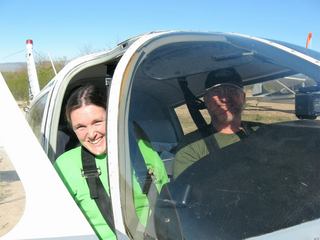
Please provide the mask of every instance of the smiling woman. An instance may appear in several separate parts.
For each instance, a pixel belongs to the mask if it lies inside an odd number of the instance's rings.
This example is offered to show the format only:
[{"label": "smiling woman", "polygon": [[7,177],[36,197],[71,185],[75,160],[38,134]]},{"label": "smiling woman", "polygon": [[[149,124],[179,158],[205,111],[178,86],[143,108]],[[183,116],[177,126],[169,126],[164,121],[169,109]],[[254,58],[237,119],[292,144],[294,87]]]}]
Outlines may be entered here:
[{"label": "smiling woman", "polygon": [[[82,146],[71,149],[60,156],[55,163],[55,167],[66,186],[83,213],[86,217],[96,233],[102,239],[116,239],[113,230],[113,223],[109,193],[109,184],[106,180],[108,175],[106,148],[106,132],[105,127],[106,115],[105,96],[98,88],[93,85],[86,85],[76,89],[69,98],[66,107],[66,117]],[[105,211],[100,211],[102,206]]]}]

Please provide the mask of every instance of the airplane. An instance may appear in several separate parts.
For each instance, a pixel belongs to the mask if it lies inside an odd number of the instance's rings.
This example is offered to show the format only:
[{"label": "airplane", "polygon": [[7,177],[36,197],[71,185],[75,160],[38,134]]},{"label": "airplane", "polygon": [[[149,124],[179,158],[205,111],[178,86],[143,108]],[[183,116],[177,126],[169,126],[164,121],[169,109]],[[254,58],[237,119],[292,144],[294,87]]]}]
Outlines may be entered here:
[{"label": "airplane", "polygon": [[[132,192],[132,170],[137,160],[138,149],[132,129],[137,125],[143,131],[154,150],[164,162],[170,182],[162,189],[154,204],[150,204],[152,213],[149,220],[155,225],[151,236],[155,239],[248,239],[257,240],[272,239],[311,240],[320,239],[319,164],[317,160],[320,153],[320,124],[317,118],[320,114],[320,52],[283,42],[235,33],[177,31],[158,31],[137,36],[120,43],[114,49],[80,57],[71,61],[33,98],[25,117],[16,104],[1,74],[0,77],[0,140],[20,179],[25,191],[25,209],[18,223],[4,235],[1,239],[98,239],[67,191],[52,165],[58,156],[79,144],[69,128],[64,115],[64,108],[68,97],[75,88],[86,83],[92,83],[104,89],[108,97],[107,120],[107,146],[109,177],[104,180],[109,181],[113,217],[117,239],[144,239],[146,227],[140,224],[134,208]],[[248,110],[242,120],[259,127],[252,135],[217,154],[213,161],[203,159],[188,168],[177,178],[173,177],[174,155],[190,141],[200,140],[207,121],[203,109],[202,98],[205,92],[204,83],[210,71],[233,67],[241,76],[245,91],[249,95],[254,84],[276,81],[281,78],[291,79],[297,75],[305,76],[308,81],[295,95],[293,110],[280,110],[278,104],[260,108],[254,114]],[[203,119],[199,121],[199,112]]]},{"label": "airplane", "polygon": [[297,76],[287,77],[281,78],[270,83],[258,83],[253,85],[252,90],[252,96],[247,99],[255,99],[259,101],[276,101],[284,103],[294,103],[296,94],[300,88],[305,87],[306,78]]}]

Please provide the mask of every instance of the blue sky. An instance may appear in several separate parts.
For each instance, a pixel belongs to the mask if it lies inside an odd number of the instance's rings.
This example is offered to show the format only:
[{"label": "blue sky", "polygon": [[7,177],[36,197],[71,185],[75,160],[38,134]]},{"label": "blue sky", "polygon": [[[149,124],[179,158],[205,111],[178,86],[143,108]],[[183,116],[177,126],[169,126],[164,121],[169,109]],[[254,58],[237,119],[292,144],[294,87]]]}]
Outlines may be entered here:
[{"label": "blue sky", "polygon": [[0,49],[0,63],[8,62],[25,61],[25,39],[33,39],[35,55],[47,57],[49,53],[53,59],[65,58],[71,59],[87,52],[109,49],[113,47],[118,43],[130,37],[143,33],[156,30],[179,30],[235,32],[290,42],[301,46],[305,46],[308,33],[312,31],[313,37],[309,48],[320,52],[320,1],[316,0],[199,0],[175,0],[147,1],[137,0],[133,1],[89,0],[84,1],[76,0],[57,0],[53,1],[23,0],[0,0],[0,7],[1,12],[0,17],[1,40]]}]

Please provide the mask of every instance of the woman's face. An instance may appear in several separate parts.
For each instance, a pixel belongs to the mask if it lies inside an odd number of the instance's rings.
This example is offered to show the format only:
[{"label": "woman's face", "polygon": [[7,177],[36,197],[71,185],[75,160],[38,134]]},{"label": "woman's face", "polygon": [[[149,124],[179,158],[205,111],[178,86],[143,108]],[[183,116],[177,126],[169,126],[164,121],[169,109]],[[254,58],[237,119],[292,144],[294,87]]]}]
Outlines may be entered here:
[{"label": "woman's face", "polygon": [[106,131],[105,127],[106,123],[106,113],[105,108],[90,104],[92,105],[84,105],[81,107],[72,111],[70,114],[71,124],[74,131],[81,144],[94,155],[98,155],[102,154],[106,152]]}]

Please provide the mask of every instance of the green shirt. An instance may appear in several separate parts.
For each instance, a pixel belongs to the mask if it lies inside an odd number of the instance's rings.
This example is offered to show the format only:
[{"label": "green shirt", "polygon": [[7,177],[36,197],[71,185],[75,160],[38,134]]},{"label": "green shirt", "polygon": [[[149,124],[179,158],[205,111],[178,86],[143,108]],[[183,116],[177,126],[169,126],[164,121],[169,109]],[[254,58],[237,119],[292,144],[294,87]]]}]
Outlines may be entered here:
[{"label": "green shirt", "polygon": [[[173,173],[174,178],[178,177],[184,170],[197,161],[206,156],[209,154],[209,150],[208,150],[204,139],[201,139],[197,141],[186,146],[178,151],[176,155],[174,160]],[[215,140],[219,148],[221,149],[236,142],[240,141],[239,135],[235,134],[230,134],[216,133],[206,137],[209,138],[215,138]]]},{"label": "green shirt", "polygon": [[[72,196],[96,233],[100,239],[116,239],[114,234],[106,223],[95,202],[90,196],[90,192],[85,178],[81,174],[82,167],[81,152],[81,147],[77,147],[62,154],[55,162],[55,167],[58,173]],[[169,181],[164,165],[158,154],[154,151],[149,143],[143,140],[139,140],[138,145],[147,167],[153,174],[156,186],[159,192],[164,184]],[[140,186],[136,178],[133,173],[133,188],[134,204],[139,220],[145,227],[150,213],[148,198],[142,191]],[[101,173],[100,178],[107,193],[109,194],[109,187],[107,179],[107,160],[106,155],[96,156],[96,164],[99,169],[100,167]]]},{"label": "green shirt", "polygon": [[[70,150],[61,155],[56,161],[54,165],[59,175],[77,204],[83,213],[94,230],[99,239],[116,239],[116,237],[112,231],[106,223],[103,216],[100,212],[95,200],[91,199],[90,195],[90,191],[85,178],[81,174],[82,168],[81,151],[81,147],[77,147]],[[100,168],[101,172],[100,178],[103,185],[107,193],[109,194],[109,187],[107,179],[107,173],[106,154],[95,157],[97,168]]]}]

